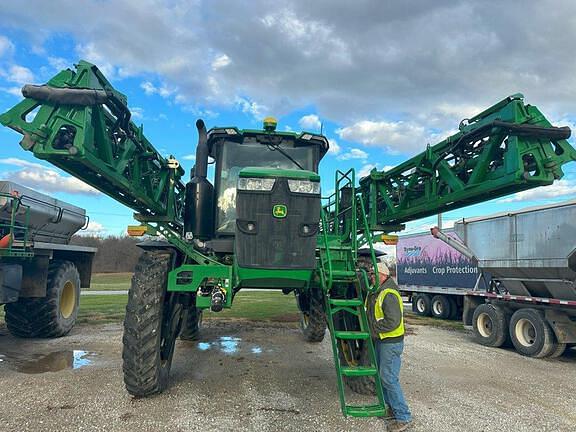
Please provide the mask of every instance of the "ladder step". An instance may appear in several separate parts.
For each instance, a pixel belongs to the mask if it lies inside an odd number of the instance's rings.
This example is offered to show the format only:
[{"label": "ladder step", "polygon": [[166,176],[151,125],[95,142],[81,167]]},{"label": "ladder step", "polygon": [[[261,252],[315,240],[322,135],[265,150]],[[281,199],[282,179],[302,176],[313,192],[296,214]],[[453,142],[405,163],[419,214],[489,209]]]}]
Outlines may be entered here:
[{"label": "ladder step", "polygon": [[334,331],[334,336],[339,339],[353,340],[368,339],[370,338],[370,334],[368,332],[348,331]]},{"label": "ladder step", "polygon": [[330,305],[335,306],[362,306],[363,304],[362,300],[358,299],[330,299],[329,301]]},{"label": "ladder step", "polygon": [[368,366],[360,366],[358,367],[341,367],[340,369],[342,375],[350,377],[369,376],[373,376],[378,375],[378,371],[376,367]]},{"label": "ladder step", "polygon": [[362,406],[354,406],[346,405],[345,410],[347,415],[350,415],[356,417],[386,416],[386,408],[380,405]]}]

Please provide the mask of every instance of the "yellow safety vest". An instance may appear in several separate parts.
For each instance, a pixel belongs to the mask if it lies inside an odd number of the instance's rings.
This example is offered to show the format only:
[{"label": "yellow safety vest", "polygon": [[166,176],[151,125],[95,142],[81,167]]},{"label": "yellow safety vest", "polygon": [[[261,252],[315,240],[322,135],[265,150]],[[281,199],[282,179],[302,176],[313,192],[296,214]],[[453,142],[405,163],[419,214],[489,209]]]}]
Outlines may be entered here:
[{"label": "yellow safety vest", "polygon": [[380,292],[376,300],[376,303],[374,309],[374,313],[376,320],[384,318],[384,313],[382,309],[382,304],[386,295],[391,294],[396,296],[398,300],[400,308],[401,316],[401,320],[399,326],[391,331],[387,332],[379,333],[379,338],[382,339],[397,337],[404,335],[405,332],[403,316],[403,304],[402,299],[399,293],[395,289],[386,288]]}]

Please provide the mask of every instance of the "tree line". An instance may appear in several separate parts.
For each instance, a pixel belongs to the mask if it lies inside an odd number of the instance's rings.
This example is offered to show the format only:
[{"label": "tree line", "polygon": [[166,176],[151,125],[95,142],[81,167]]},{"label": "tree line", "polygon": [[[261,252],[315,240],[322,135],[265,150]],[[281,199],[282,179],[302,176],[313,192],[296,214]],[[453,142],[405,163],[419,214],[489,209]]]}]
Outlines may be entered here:
[{"label": "tree line", "polygon": [[137,262],[142,252],[136,245],[141,239],[124,236],[109,236],[105,237],[91,236],[73,236],[71,240],[71,244],[82,246],[95,247],[98,249],[95,255],[93,263],[93,273],[133,272]]}]

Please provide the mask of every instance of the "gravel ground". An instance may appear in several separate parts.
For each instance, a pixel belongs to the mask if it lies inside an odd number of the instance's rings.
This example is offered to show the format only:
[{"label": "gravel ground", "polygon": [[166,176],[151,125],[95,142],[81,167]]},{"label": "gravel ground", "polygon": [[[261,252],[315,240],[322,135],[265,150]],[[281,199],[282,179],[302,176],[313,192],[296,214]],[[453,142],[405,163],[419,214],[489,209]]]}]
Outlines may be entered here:
[{"label": "gravel ground", "polygon": [[[289,324],[254,324],[236,321],[226,322],[207,322],[200,342],[178,342],[172,373],[172,386],[164,394],[146,399],[133,399],[124,391],[121,370],[121,329],[119,325],[79,326],[68,337],[47,341],[17,340],[0,329],[0,431],[197,431],[352,431],[385,430],[385,422],[381,420],[344,418],[340,412],[329,341],[314,345],[302,342],[297,329]],[[474,344],[468,333],[423,326],[412,326],[407,337],[402,380],[415,419],[413,431],[574,431],[576,426],[576,352],[572,350],[560,360],[540,360],[524,358],[509,350],[491,349]]]}]

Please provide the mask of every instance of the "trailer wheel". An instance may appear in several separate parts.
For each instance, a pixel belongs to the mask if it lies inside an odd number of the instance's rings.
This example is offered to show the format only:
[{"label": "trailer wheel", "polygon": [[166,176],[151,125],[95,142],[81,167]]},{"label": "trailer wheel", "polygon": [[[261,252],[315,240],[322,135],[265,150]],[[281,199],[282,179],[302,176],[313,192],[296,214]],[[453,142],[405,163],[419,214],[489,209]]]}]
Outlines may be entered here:
[{"label": "trailer wheel", "polygon": [[482,304],[475,309],[472,322],[473,326],[473,331],[476,342],[482,345],[492,347],[500,347],[506,343],[508,338],[508,316],[502,308],[489,304]]},{"label": "trailer wheel", "polygon": [[441,319],[448,319],[452,314],[452,305],[448,297],[443,295],[437,295],[432,298],[431,303],[431,312],[433,317]]},{"label": "trailer wheel", "polygon": [[320,289],[311,289],[306,293],[296,293],[297,304],[300,310],[300,328],[306,341],[314,343],[321,342],[324,338],[327,326],[323,300],[323,295]]},{"label": "trailer wheel", "polygon": [[167,292],[167,278],[171,256],[165,252],[149,251],[142,254],[137,264],[130,288],[124,323],[123,348],[122,352],[124,380],[127,391],[132,395],[142,397],[161,392],[167,387],[176,338],[180,330],[182,314],[182,306],[179,302],[178,293]]},{"label": "trailer wheel", "polygon": [[182,319],[182,328],[180,334],[180,339],[184,340],[193,341],[198,339],[201,326],[202,322],[202,309],[199,309],[192,305],[190,308],[184,311]]},{"label": "trailer wheel", "polygon": [[66,335],[74,326],[78,315],[80,292],[80,277],[74,262],[54,260],[49,265],[46,292],[46,296],[42,298],[23,298],[14,303],[5,304],[5,321],[10,332],[15,336],[26,338],[54,338]]},{"label": "trailer wheel", "polygon": [[561,343],[555,342],[555,347],[553,351],[549,356],[549,358],[557,358],[562,356],[567,348],[567,344],[565,343]]},{"label": "trailer wheel", "polygon": [[520,309],[513,314],[510,323],[510,333],[513,345],[520,354],[531,357],[540,358],[546,357],[553,353],[555,348],[553,332],[541,313],[534,309]]},{"label": "trailer wheel", "polygon": [[461,317],[460,309],[458,305],[458,301],[456,300],[455,296],[448,296],[451,306],[451,314],[449,318],[447,319],[454,320],[459,320]]},{"label": "trailer wheel", "polygon": [[419,315],[424,316],[431,316],[431,297],[427,294],[416,294],[413,299],[413,311]]}]

